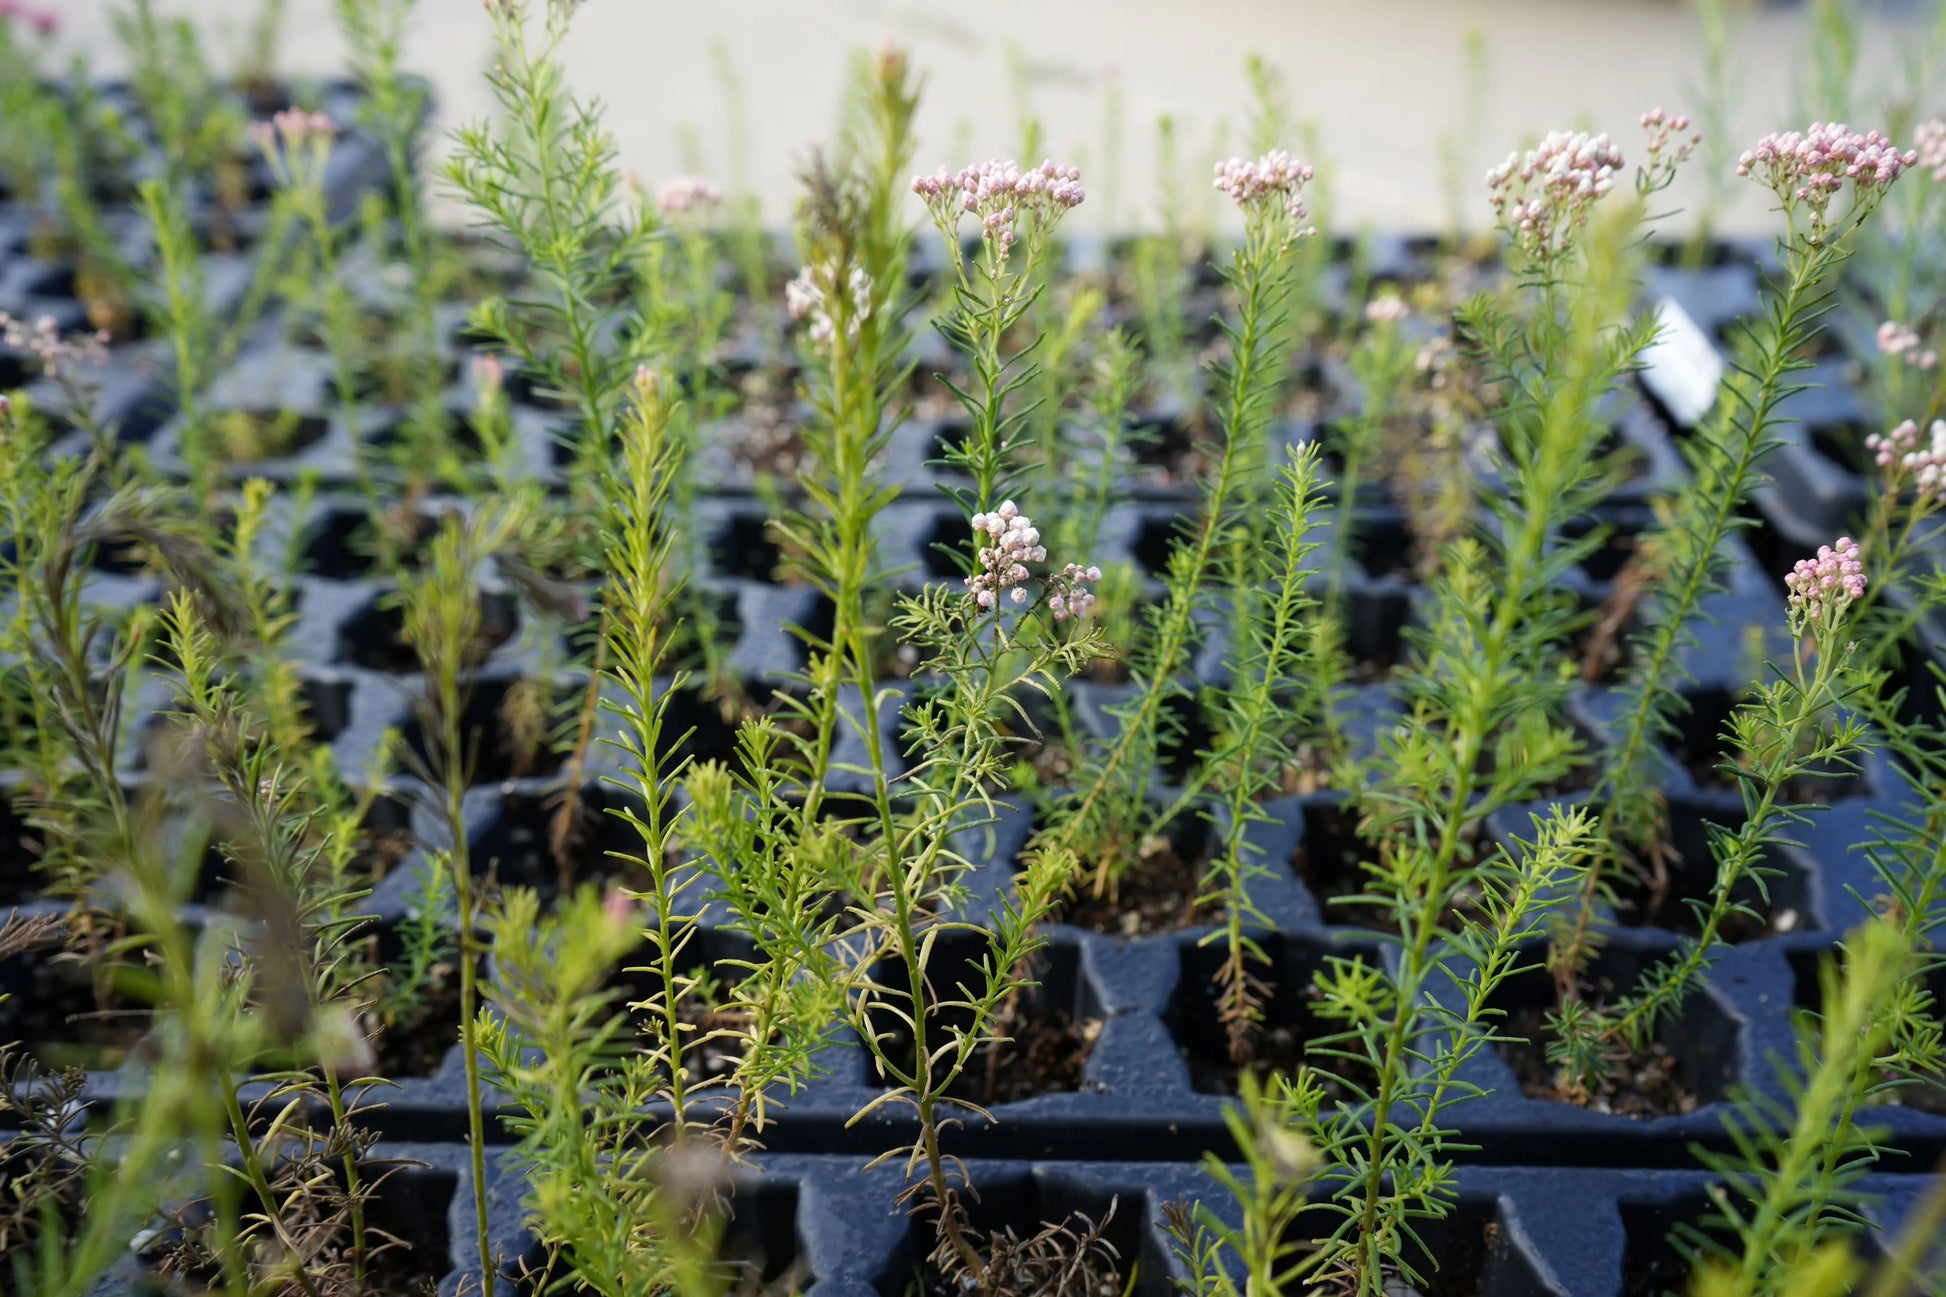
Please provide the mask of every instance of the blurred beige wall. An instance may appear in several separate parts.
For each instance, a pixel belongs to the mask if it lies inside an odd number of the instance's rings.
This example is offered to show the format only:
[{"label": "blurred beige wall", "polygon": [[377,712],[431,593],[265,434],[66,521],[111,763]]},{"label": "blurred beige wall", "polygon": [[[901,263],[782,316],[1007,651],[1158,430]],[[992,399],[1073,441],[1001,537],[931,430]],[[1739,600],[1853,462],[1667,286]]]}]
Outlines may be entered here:
[{"label": "blurred beige wall", "polygon": [[[797,165],[830,129],[848,51],[891,37],[909,46],[930,77],[921,123],[920,168],[1016,152],[1016,65],[1053,153],[1084,166],[1090,224],[1125,226],[1154,211],[1157,116],[1176,117],[1199,195],[1214,156],[1244,149],[1245,56],[1258,51],[1284,74],[1294,115],[1315,126],[1318,154],[1332,170],[1339,222],[1412,230],[1442,223],[1449,205],[1442,139],[1463,125],[1469,32],[1482,36],[1489,75],[1479,134],[1456,149],[1468,219],[1485,216],[1479,175],[1525,136],[1559,125],[1607,129],[1628,150],[1640,111],[1659,104],[1674,110],[1699,102],[1701,57],[1690,0],[987,0],[959,5],[874,0],[585,0],[563,54],[573,86],[606,102],[625,164],[651,184],[693,169],[723,180],[734,171],[731,119],[713,50],[723,48],[740,84],[750,144],[745,175],[775,221],[788,213]],[[1783,4],[1744,14],[1734,48],[1738,147],[1771,128],[1803,124],[1794,108],[1805,65],[1803,7]],[[441,127],[488,112],[481,73],[490,56],[489,22],[478,0],[420,0],[407,61],[437,84]],[[1912,4],[1865,15],[1861,84],[1873,93],[1853,114],[1855,126],[1880,125],[1884,98],[1909,83],[1905,68],[1927,27]],[[341,49],[327,0],[288,0],[283,59],[300,72],[330,71]],[[113,0],[51,0],[66,20],[62,41],[112,68],[118,61],[108,19]],[[234,51],[261,0],[156,0],[163,13],[196,15],[220,50]],[[1761,227],[1765,208],[1753,186],[1739,184],[1731,224]],[[1107,104],[1120,99],[1119,182],[1105,169]],[[1676,196],[1693,209],[1702,191],[1693,182]]]}]

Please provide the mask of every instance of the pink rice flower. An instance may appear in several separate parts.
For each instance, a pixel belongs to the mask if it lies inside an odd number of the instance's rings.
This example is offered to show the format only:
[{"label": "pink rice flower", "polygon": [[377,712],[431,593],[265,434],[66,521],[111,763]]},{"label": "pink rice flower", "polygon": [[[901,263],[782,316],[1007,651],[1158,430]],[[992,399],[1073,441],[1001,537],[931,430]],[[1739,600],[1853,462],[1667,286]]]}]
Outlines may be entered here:
[{"label": "pink rice flower", "polygon": [[1672,166],[1687,159],[1701,140],[1701,132],[1690,130],[1690,120],[1686,115],[1668,114],[1659,106],[1641,115],[1640,123],[1645,132],[1647,152],[1652,159],[1667,158]]},{"label": "pink rice flower", "polygon": [[660,190],[657,201],[658,210],[665,216],[681,214],[718,205],[722,200],[721,190],[706,180],[692,176],[684,176],[670,182]]},{"label": "pink rice flower", "polygon": [[1837,620],[1852,602],[1864,595],[1866,578],[1858,546],[1849,537],[1840,537],[1833,546],[1820,546],[1815,559],[1800,559],[1785,578],[1790,619],[1794,632],[1808,625],[1829,626]]},{"label": "pink rice flower", "polygon": [[7,346],[27,351],[34,357],[46,378],[57,378],[72,365],[102,365],[106,360],[107,331],[76,333],[62,339],[57,323],[52,316],[41,316],[32,326],[0,310],[0,341]]},{"label": "pink rice flower", "polygon": [[1395,294],[1387,294],[1370,300],[1364,307],[1364,317],[1367,322],[1378,324],[1398,324],[1411,316],[1411,309],[1402,298]]},{"label": "pink rice flower", "polygon": [[844,318],[846,337],[857,338],[863,323],[872,314],[872,284],[862,267],[853,266],[848,273],[844,290],[839,293],[833,283],[835,271],[826,265],[805,266],[785,287],[785,301],[789,318],[794,322],[809,321],[808,338],[821,351],[833,342],[838,331],[833,311]]},{"label": "pink rice flower", "polygon": [[1535,149],[1510,153],[1504,162],[1487,173],[1487,187],[1497,221],[1529,261],[1538,263],[1550,260],[1568,249],[1576,232],[1585,224],[1593,204],[1609,192],[1624,164],[1624,156],[1605,134],[1551,131]]},{"label": "pink rice flower", "polygon": [[[978,571],[964,579],[972,601],[982,612],[996,609],[1003,595],[1016,605],[1026,603],[1031,572],[1028,565],[1045,562],[1047,556],[1038,530],[1010,499],[991,512],[976,513],[970,521],[976,536],[990,542],[980,546],[976,556]],[[1047,579],[1048,608],[1056,621],[1085,617],[1096,600],[1089,586],[1101,580],[1100,568],[1071,563]]]},{"label": "pink rice flower", "polygon": [[963,216],[970,215],[980,222],[982,237],[998,263],[1004,264],[1020,234],[1026,233],[1031,251],[1037,251],[1047,232],[1063,215],[1086,199],[1078,168],[1046,160],[1038,167],[1023,170],[1015,161],[988,160],[951,172],[942,165],[932,174],[913,178],[911,190],[922,198],[954,257],[958,259],[958,227]]},{"label": "pink rice flower", "polygon": [[[1226,194],[1249,214],[1252,209],[1270,203],[1280,203],[1292,224],[1302,223],[1309,215],[1302,196],[1303,187],[1315,178],[1314,168],[1299,162],[1283,149],[1271,150],[1253,162],[1234,157],[1215,166],[1214,187]],[[1302,237],[1315,231],[1303,228],[1292,237]]]},{"label": "pink rice flower", "polygon": [[1946,121],[1935,118],[1920,124],[1914,131],[1914,151],[1917,155],[1917,165],[1930,173],[1935,182],[1946,183]]},{"label": "pink rice flower", "polygon": [[1935,420],[1928,430],[1928,444],[1921,449],[1917,422],[1907,419],[1883,434],[1872,434],[1866,438],[1866,447],[1872,451],[1889,489],[1895,491],[1912,490],[1920,500],[1932,503],[1946,503],[1946,420]]},{"label": "pink rice flower", "polygon": [[1917,151],[1900,151],[1878,131],[1858,133],[1839,123],[1813,123],[1805,132],[1789,131],[1767,135],[1738,159],[1737,175],[1756,179],[1777,194],[1788,213],[1801,205],[1809,211],[1812,242],[1822,242],[1832,222],[1829,210],[1833,198],[1850,188],[1850,199],[1845,216],[1861,215],[1875,205],[1905,170],[1919,163]]},{"label": "pink rice flower", "polygon": [[329,139],[338,132],[337,123],[323,111],[311,112],[296,107],[278,112],[271,121],[277,135],[281,136],[289,147],[298,147],[315,140]]},{"label": "pink rice flower", "polygon": [[1908,326],[1896,321],[1888,320],[1880,324],[1876,332],[1876,343],[1882,353],[1895,356],[1901,355],[1918,347],[1921,340],[1916,332]]},{"label": "pink rice flower", "polygon": [[1888,320],[1880,324],[1876,332],[1877,346],[1882,353],[1897,358],[1903,358],[1906,363],[1920,369],[1930,370],[1937,364],[1937,353],[1935,349],[1921,347],[1921,338],[1917,331],[1900,322]]},{"label": "pink rice flower", "polygon": [[631,922],[635,913],[635,902],[627,892],[618,887],[610,887],[603,896],[602,909],[604,917],[616,928],[624,928]]},{"label": "pink rice flower", "polygon": [[473,357],[471,364],[471,371],[475,387],[482,393],[497,393],[503,389],[505,376],[503,364],[497,356],[482,353]]},{"label": "pink rice flower", "polygon": [[20,21],[33,28],[37,35],[44,38],[51,36],[59,29],[61,19],[57,12],[39,8],[13,0],[0,0],[0,21]]}]

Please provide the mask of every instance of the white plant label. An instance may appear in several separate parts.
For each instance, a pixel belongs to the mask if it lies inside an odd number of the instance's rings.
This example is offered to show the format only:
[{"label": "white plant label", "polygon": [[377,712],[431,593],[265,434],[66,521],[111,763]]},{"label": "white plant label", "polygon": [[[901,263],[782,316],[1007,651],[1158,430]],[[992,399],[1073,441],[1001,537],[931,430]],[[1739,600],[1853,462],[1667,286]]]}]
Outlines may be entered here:
[{"label": "white plant label", "polygon": [[1642,380],[1678,423],[1690,428],[1699,422],[1714,403],[1725,369],[1723,358],[1707,334],[1677,302],[1665,296],[1656,303],[1657,337],[1643,352]]}]

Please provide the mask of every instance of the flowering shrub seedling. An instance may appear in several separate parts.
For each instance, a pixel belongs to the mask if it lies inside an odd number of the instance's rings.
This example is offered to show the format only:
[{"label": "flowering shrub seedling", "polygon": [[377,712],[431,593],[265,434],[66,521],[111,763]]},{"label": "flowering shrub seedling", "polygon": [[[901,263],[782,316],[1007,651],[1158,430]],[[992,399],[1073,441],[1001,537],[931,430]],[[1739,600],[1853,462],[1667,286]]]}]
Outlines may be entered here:
[{"label": "flowering shrub seedling", "polygon": [[[58,12],[0,3],[0,1285],[40,1297],[147,1291],[251,1297],[1276,1294],[1635,1293],[1887,1297],[1946,1284],[1946,1189],[1924,1161],[1946,1143],[1941,927],[1946,923],[1946,382],[1938,365],[1946,125],[1899,107],[1888,136],[1828,121],[1732,147],[1725,15],[1707,5],[1706,130],[1659,108],[1640,115],[1641,141],[1555,129],[1508,153],[1470,200],[1488,233],[1333,238],[1328,169],[1268,63],[1249,65],[1248,157],[1210,158],[1165,118],[1157,229],[1105,239],[1083,228],[1097,171],[1038,156],[1045,129],[1019,93],[1020,158],[949,167],[915,133],[924,79],[895,44],[856,59],[833,141],[804,160],[788,255],[739,184],[698,173],[643,183],[560,63],[578,0],[487,0],[494,117],[459,127],[436,178],[419,166],[428,91],[400,63],[414,0],[337,0],[348,80],[280,80],[274,2],[233,74],[210,65],[193,23],[136,0],[117,7],[127,83],[42,67]],[[1726,363],[1701,417],[1658,396],[1659,322],[1680,319]],[[1821,5],[1812,90],[1826,116],[1863,114],[1836,6]],[[1753,182],[1775,203],[1763,248],[1714,241],[1728,185]],[[1709,168],[1702,232],[1675,243],[1671,183]],[[464,230],[431,219],[429,186],[465,205]]]}]

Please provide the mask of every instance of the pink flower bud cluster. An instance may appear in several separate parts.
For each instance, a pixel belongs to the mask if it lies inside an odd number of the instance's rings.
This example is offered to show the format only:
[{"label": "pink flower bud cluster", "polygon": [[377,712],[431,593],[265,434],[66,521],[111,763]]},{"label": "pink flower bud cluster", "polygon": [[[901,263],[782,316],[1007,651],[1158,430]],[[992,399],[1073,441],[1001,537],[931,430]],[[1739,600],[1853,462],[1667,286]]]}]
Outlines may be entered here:
[{"label": "pink flower bud cluster", "polygon": [[1668,114],[1659,106],[1641,115],[1640,121],[1647,138],[1646,145],[1652,166],[1659,163],[1672,168],[1689,157],[1702,139],[1701,131],[1690,130],[1690,120],[1686,115]]},{"label": "pink flower bud cluster", "polygon": [[[976,513],[970,521],[976,536],[990,543],[980,545],[976,557],[978,571],[965,579],[971,599],[982,610],[993,610],[1004,595],[1017,605],[1027,602],[1026,584],[1032,576],[1028,564],[1045,562],[1047,556],[1038,530],[1010,499],[990,513]],[[1048,609],[1056,621],[1085,617],[1096,600],[1089,586],[1101,580],[1100,568],[1070,563],[1047,579]]]},{"label": "pink flower bud cluster", "polygon": [[[1303,222],[1309,214],[1302,197],[1302,188],[1314,178],[1314,168],[1296,161],[1286,150],[1271,150],[1253,162],[1234,157],[1215,166],[1214,187],[1227,195],[1248,214],[1254,209],[1260,211],[1270,203],[1280,203],[1285,213],[1294,224]],[[1293,237],[1302,237],[1315,231],[1307,228],[1296,231]]]},{"label": "pink flower bud cluster", "polygon": [[1019,512],[1013,501],[1007,500],[991,513],[976,513],[970,521],[975,534],[984,536],[994,543],[978,548],[976,558],[979,571],[965,579],[974,600],[981,609],[993,609],[1001,592],[1008,591],[1014,604],[1024,603],[1027,595],[1024,585],[1031,575],[1026,564],[1046,561],[1046,550],[1040,544],[1040,534],[1029,518]]},{"label": "pink flower bud cluster", "polygon": [[665,215],[675,215],[706,207],[714,207],[722,201],[722,192],[714,185],[699,177],[685,176],[670,182],[660,190],[657,201],[658,210]]},{"label": "pink flower bud cluster", "polygon": [[1364,317],[1367,322],[1378,324],[1398,324],[1411,316],[1411,309],[1402,298],[1395,294],[1387,294],[1368,301],[1364,308]]},{"label": "pink flower bud cluster", "polygon": [[1853,205],[1874,200],[1908,168],[1918,163],[1916,151],[1901,152],[1879,132],[1858,133],[1839,123],[1815,123],[1804,132],[1792,131],[1768,134],[1738,160],[1737,175],[1754,178],[1776,192],[1787,205],[1802,203],[1810,210],[1814,237],[1826,226],[1829,203],[1849,185],[1853,186]]},{"label": "pink flower bud cluster", "polygon": [[1039,167],[1022,170],[1015,161],[987,160],[952,173],[942,165],[932,175],[913,178],[911,189],[924,200],[936,224],[952,237],[963,214],[971,214],[981,222],[983,238],[1004,260],[1024,223],[1035,237],[1052,226],[1062,215],[1086,199],[1078,168],[1044,160]]},{"label": "pink flower bud cluster", "polygon": [[1847,537],[1840,537],[1834,546],[1820,546],[1815,559],[1800,559],[1785,579],[1792,625],[1825,622],[1834,618],[1866,591],[1866,579],[1858,545]]},{"label": "pink flower bud cluster", "polygon": [[1098,567],[1070,563],[1049,579],[1048,607],[1056,622],[1088,616],[1096,601],[1096,596],[1088,587],[1100,581],[1102,573]]},{"label": "pink flower bud cluster", "polygon": [[1914,329],[1900,322],[1888,320],[1880,324],[1876,332],[1877,346],[1882,353],[1894,357],[1902,357],[1909,364],[1921,369],[1932,369],[1937,365],[1938,355],[1935,349],[1921,347],[1922,338]]},{"label": "pink flower bud cluster", "polygon": [[1885,476],[1894,489],[1903,489],[1908,485],[1922,499],[1937,503],[1946,501],[1946,420],[1935,420],[1929,427],[1929,443],[1925,449],[1919,449],[1919,429],[1915,421],[1907,419],[1884,434],[1872,434],[1866,438],[1866,445],[1881,468],[1889,470]]},{"label": "pink flower bud cluster", "polygon": [[482,393],[497,393],[504,387],[504,366],[497,356],[489,354],[480,354],[473,357],[471,364],[471,373],[475,387]]},{"label": "pink flower bud cluster", "polygon": [[[810,321],[808,337],[815,347],[828,347],[837,335],[831,311],[833,272],[827,267],[807,266],[785,286],[785,298],[788,315],[793,322]],[[853,266],[847,277],[846,295],[849,299],[849,315],[846,325],[847,337],[856,338],[863,323],[871,314],[871,282],[861,267]]]},{"label": "pink flower bud cluster", "polygon": [[59,13],[48,9],[42,9],[13,0],[0,0],[0,21],[10,22],[19,21],[33,28],[37,34],[43,37],[50,36],[58,30],[61,19]]},{"label": "pink flower bud cluster", "polygon": [[1504,162],[1487,173],[1486,181],[1497,221],[1530,261],[1545,261],[1565,250],[1574,232],[1583,225],[1593,204],[1610,191],[1625,159],[1606,134],[1551,131],[1535,149],[1510,153]]},{"label": "pink flower bud cluster", "polygon": [[1930,173],[1935,182],[1946,183],[1946,122],[1935,117],[1919,125],[1914,132],[1914,151],[1917,155],[1917,165]]},{"label": "pink flower bud cluster", "polygon": [[0,310],[0,341],[6,346],[27,351],[35,358],[46,377],[56,378],[71,365],[98,365],[106,362],[107,331],[74,334],[65,339],[61,337],[56,319],[43,315],[31,326]]},{"label": "pink flower bud cluster", "polygon": [[252,139],[264,150],[269,151],[280,137],[289,148],[300,147],[315,140],[319,141],[331,139],[338,131],[337,123],[325,112],[309,112],[297,107],[278,112],[270,120],[253,122],[249,128]]}]

